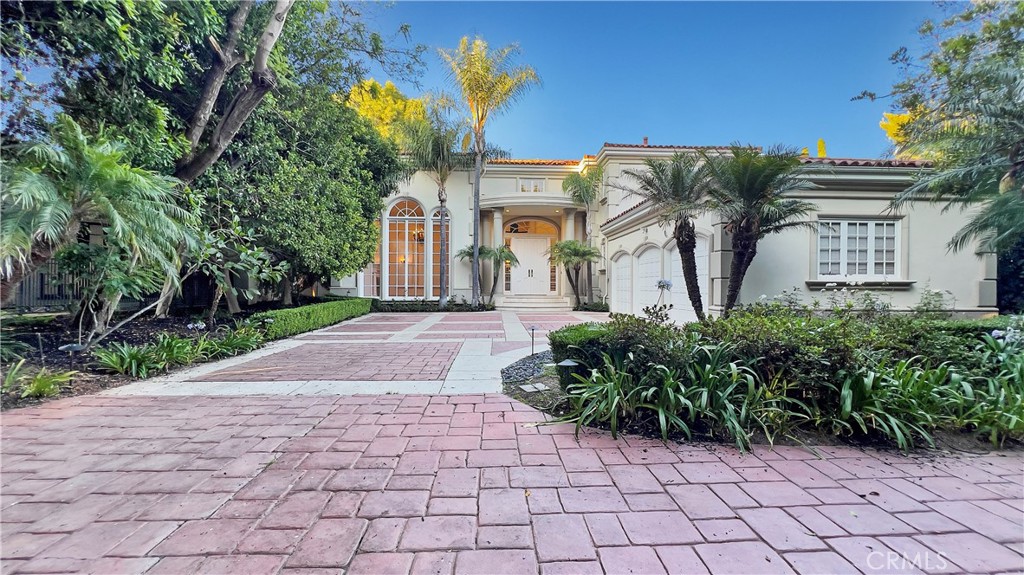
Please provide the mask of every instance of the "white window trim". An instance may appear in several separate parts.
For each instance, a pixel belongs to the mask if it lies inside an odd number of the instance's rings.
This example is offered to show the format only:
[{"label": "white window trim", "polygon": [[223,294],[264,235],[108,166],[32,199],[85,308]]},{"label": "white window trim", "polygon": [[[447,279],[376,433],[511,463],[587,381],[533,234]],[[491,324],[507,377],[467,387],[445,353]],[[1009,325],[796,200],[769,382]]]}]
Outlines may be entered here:
[{"label": "white window trim", "polygon": [[[517,183],[517,188],[520,193],[546,193],[546,178],[518,178]],[[533,184],[539,184],[539,188],[536,192],[532,191]],[[530,189],[524,191],[524,186],[529,183]]]},{"label": "white window trim", "polygon": [[[903,253],[901,220],[897,218],[837,217],[819,217],[816,222],[814,233],[813,257],[813,268],[815,276],[818,280],[855,281],[874,281],[903,280]],[[847,261],[848,223],[868,223],[868,274],[845,274],[825,275],[820,273],[820,225],[826,223],[840,223],[840,270],[844,272],[847,268]],[[874,253],[875,223],[889,223],[894,224],[894,274],[890,275],[871,273],[875,266]]]}]

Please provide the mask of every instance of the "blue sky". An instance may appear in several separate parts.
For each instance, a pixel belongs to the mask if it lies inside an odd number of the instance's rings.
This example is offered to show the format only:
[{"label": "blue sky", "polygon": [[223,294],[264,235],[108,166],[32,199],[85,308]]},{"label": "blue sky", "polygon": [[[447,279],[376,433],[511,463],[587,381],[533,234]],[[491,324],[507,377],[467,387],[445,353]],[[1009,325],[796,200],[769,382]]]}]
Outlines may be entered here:
[{"label": "blue sky", "polygon": [[[386,31],[403,22],[412,25],[412,40],[430,46],[429,67],[420,81],[425,90],[447,87],[444,67],[436,54],[436,47],[454,47],[463,35],[482,35],[493,47],[518,42],[522,50],[520,61],[534,66],[544,82],[507,113],[488,122],[488,141],[511,151],[517,158],[575,158],[596,152],[603,142],[638,143],[647,135],[651,144],[721,145],[736,141],[766,146],[777,143],[810,148],[813,155],[818,138],[825,138],[829,157],[880,157],[888,153],[888,143],[878,123],[889,102],[850,101],[852,96],[867,88],[884,94],[896,78],[896,69],[887,59],[898,46],[921,47],[915,30],[923,19],[939,15],[937,7],[925,2],[725,2],[719,3],[673,2],[626,3],[612,2],[478,2],[468,3],[400,2],[384,10],[372,10],[371,25]],[[419,95],[421,88],[397,81],[406,94]]]}]

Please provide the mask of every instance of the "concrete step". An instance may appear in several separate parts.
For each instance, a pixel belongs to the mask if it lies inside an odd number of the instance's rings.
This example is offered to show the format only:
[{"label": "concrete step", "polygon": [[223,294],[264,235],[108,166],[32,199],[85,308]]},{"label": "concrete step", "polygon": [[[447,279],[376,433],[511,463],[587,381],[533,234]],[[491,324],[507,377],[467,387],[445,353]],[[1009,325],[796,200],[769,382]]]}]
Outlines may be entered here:
[{"label": "concrete step", "polygon": [[500,310],[517,311],[558,311],[562,312],[567,311],[571,311],[572,307],[571,298],[546,295],[507,295],[503,299],[496,307]]}]

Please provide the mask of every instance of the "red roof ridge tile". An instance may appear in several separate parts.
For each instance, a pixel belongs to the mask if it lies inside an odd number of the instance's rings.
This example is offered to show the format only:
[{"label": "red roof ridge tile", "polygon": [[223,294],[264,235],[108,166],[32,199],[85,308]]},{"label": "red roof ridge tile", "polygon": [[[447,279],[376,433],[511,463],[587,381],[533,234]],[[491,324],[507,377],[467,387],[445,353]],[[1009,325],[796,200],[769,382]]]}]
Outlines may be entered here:
[{"label": "red roof ridge tile", "polygon": [[488,160],[488,164],[511,165],[577,165],[581,161],[577,159],[519,159],[509,158],[507,159],[496,159]]}]

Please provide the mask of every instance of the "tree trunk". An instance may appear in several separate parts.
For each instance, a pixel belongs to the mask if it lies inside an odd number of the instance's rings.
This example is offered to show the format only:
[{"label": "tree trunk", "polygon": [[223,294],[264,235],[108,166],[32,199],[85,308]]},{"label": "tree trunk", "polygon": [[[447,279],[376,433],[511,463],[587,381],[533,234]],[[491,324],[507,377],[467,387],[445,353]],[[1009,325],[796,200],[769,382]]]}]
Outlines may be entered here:
[{"label": "tree trunk", "polygon": [[579,307],[580,301],[579,292],[576,284],[574,280],[571,268],[566,265],[565,270],[566,274],[569,285],[573,292],[574,298],[576,302],[576,307]]},{"label": "tree trunk", "polygon": [[245,56],[237,52],[237,43],[254,4],[254,0],[242,0],[230,18],[226,40],[222,48],[212,36],[206,38],[215,56],[210,68],[204,78],[204,83],[200,98],[186,132],[186,137],[190,144],[189,153],[178,162],[184,164],[191,160],[199,145],[225,80],[237,66],[245,60]]},{"label": "tree trunk", "polygon": [[[588,261],[586,265],[587,299],[588,304],[594,304],[593,276],[592,273],[592,262]],[[586,246],[591,247],[592,245],[592,229],[590,209],[589,203],[586,207],[585,220]]]},{"label": "tree trunk", "polygon": [[290,308],[293,304],[292,295],[292,282],[290,274],[286,274],[281,280],[282,294],[282,305]]},{"label": "tree trunk", "polygon": [[706,319],[703,307],[703,302],[698,279],[695,254],[696,242],[696,235],[694,223],[688,218],[682,218],[677,220],[674,232],[674,236],[681,263],[683,277],[689,300],[698,320],[703,323]]},{"label": "tree trunk", "polygon": [[752,250],[756,250],[756,239],[750,238],[748,231],[741,228],[734,231],[732,244],[733,252],[726,300],[724,310],[726,316],[737,303],[745,274],[753,257]]},{"label": "tree trunk", "polygon": [[579,308],[582,306],[582,299],[580,291],[579,279],[582,266],[574,266],[573,270],[574,272],[574,276],[572,284],[576,301],[576,307]]},{"label": "tree trunk", "polygon": [[222,269],[223,274],[226,279],[226,288],[222,290],[223,292],[223,296],[227,305],[229,313],[233,315],[240,313],[241,310],[236,292],[233,285],[232,273],[228,266],[225,265]]},{"label": "tree trunk", "polygon": [[439,309],[443,311],[447,308],[448,300],[448,277],[446,215],[446,199],[444,199],[444,188],[439,188],[440,210],[440,228],[439,233],[441,245],[440,246],[440,260],[439,279],[440,283],[439,300]]},{"label": "tree trunk", "polygon": [[[250,82],[238,91],[227,107],[203,150],[196,153],[197,146],[193,146],[190,153],[177,167],[175,175],[186,184],[191,183],[206,171],[222,154],[233,140],[242,126],[267,93],[277,86],[276,74],[268,67],[268,58],[281,34],[288,14],[296,0],[276,0],[276,5],[265,27],[256,47]],[[215,101],[229,69],[225,67],[221,74],[208,74],[203,91],[203,97],[211,97]],[[210,104],[205,100],[201,100],[189,131],[194,136],[200,123],[204,128],[209,119],[209,110],[203,115],[203,108]],[[238,10],[250,10],[243,3]],[[230,25],[235,24],[234,14]],[[229,60],[234,57],[225,55]]]},{"label": "tree trunk", "polygon": [[215,323],[216,313],[221,299],[225,291],[221,285],[217,283],[207,317],[207,323],[211,330]]},{"label": "tree trunk", "polygon": [[177,290],[173,278],[169,277],[165,280],[154,313],[155,317],[160,318],[165,318],[169,314],[170,308]]},{"label": "tree trunk", "polygon": [[481,291],[480,278],[480,259],[479,255],[480,241],[480,193],[484,150],[484,135],[482,130],[475,135],[476,144],[475,165],[475,176],[473,186],[473,241],[472,274],[472,307],[477,308],[480,304]]}]

